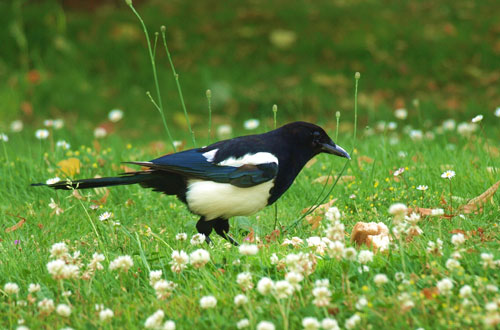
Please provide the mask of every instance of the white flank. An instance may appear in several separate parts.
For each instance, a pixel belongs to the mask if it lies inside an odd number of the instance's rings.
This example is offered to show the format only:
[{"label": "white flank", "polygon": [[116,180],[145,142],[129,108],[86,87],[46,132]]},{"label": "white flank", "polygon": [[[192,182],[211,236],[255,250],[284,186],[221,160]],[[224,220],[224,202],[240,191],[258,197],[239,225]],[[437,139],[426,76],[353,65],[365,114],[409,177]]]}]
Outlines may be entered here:
[{"label": "white flank", "polygon": [[208,220],[212,220],[218,217],[229,218],[235,216],[247,216],[255,213],[266,206],[270,194],[270,190],[274,184],[274,180],[269,181],[252,187],[244,188],[237,187],[230,184],[220,183],[192,179],[188,181],[188,187],[186,195],[187,204],[192,212],[203,216]]},{"label": "white flank", "polygon": [[216,149],[209,151],[202,154],[207,160],[208,162],[212,162],[218,150],[219,149]]},{"label": "white flank", "polygon": [[[239,158],[235,158],[231,157],[217,164],[223,166],[232,166],[237,167],[245,165],[255,165],[269,163],[274,163],[279,164],[278,160],[273,154],[265,152],[260,152],[253,154],[247,154]],[[247,187],[243,189],[248,189]]]}]

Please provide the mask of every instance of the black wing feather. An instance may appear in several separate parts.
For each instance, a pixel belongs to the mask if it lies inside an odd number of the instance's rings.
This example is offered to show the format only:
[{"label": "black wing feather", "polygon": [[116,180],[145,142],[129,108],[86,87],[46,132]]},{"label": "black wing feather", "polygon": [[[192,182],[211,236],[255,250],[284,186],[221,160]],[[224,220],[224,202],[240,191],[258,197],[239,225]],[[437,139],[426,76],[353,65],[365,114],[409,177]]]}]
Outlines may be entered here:
[{"label": "black wing feather", "polygon": [[180,174],[184,176],[221,183],[228,183],[240,187],[251,187],[270,180],[276,177],[278,170],[278,165],[275,163],[270,163],[254,165],[244,165],[240,167],[226,166],[221,166],[208,161],[202,154],[207,149],[193,149],[168,155],[155,159],[149,162],[129,162],[127,163],[144,166],[152,169]]}]

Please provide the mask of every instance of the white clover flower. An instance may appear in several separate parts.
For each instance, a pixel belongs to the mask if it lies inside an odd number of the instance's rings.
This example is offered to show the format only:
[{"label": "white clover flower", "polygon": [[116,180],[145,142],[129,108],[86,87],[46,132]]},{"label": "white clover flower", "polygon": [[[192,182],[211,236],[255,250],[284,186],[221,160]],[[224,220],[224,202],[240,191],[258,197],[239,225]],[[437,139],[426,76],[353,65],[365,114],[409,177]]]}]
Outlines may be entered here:
[{"label": "white clover flower", "polygon": [[345,328],[348,329],[352,329],[356,327],[357,325],[361,320],[360,316],[356,314],[354,314],[354,315],[347,319],[345,323]]},{"label": "white clover flower", "polygon": [[357,259],[357,253],[356,249],[352,247],[349,247],[344,249],[343,254],[344,259],[348,260],[353,261]]},{"label": "white clover flower", "polygon": [[445,278],[440,281],[437,282],[437,288],[439,293],[443,295],[447,295],[451,293],[451,291],[453,288],[453,283],[449,278]]},{"label": "white clover flower", "polygon": [[483,320],[486,326],[491,327],[495,327],[500,324],[500,313],[488,313]]},{"label": "white clover flower", "polygon": [[316,330],[320,328],[320,323],[316,318],[312,317],[305,317],[302,321],[302,325],[304,329],[305,330]]},{"label": "white clover flower", "polygon": [[426,185],[420,185],[416,187],[417,190],[424,191],[428,189],[428,186]]},{"label": "white clover flower", "polygon": [[321,321],[321,327],[325,330],[340,330],[340,328],[337,321],[334,319],[330,318],[326,318]]},{"label": "white clover flower", "polygon": [[161,310],[157,310],[157,311],[146,319],[145,324],[145,328],[150,329],[156,329],[160,328],[164,317],[164,312]]},{"label": "white clover flower", "polygon": [[294,288],[288,281],[284,280],[281,280],[276,282],[274,286],[274,290],[275,296],[279,299],[285,299],[289,297],[293,294],[294,290]]},{"label": "white clover flower", "polygon": [[296,248],[300,247],[303,243],[303,241],[301,238],[297,237],[292,237],[292,239],[285,239],[281,245],[283,246],[287,245],[291,245]]},{"label": "white clover flower", "polygon": [[461,233],[456,234],[452,235],[451,241],[452,243],[455,247],[459,247],[461,245],[465,242],[465,236]]},{"label": "white clover flower", "polygon": [[276,253],[273,253],[270,258],[270,260],[271,264],[276,265],[274,264],[278,264],[279,260],[278,255],[277,257]]},{"label": "white clover flower", "polygon": [[486,311],[492,313],[490,312],[495,312],[498,308],[498,306],[496,302],[490,302],[485,305],[485,309]]},{"label": "white clover flower", "polygon": [[402,292],[398,297],[398,299],[401,303],[401,307],[403,311],[406,311],[412,309],[415,305],[413,301],[411,300],[411,296],[406,292]]},{"label": "white clover flower", "polygon": [[471,286],[467,285],[465,285],[459,290],[459,294],[461,298],[468,298],[472,296],[472,290]]},{"label": "white clover flower", "polygon": [[101,221],[105,221],[111,218],[114,215],[110,212],[107,212],[107,211],[103,213],[99,216],[99,220]]},{"label": "white clover flower", "polygon": [[185,233],[178,233],[176,236],[176,240],[180,241],[184,241],[187,240],[187,234]]},{"label": "white clover flower", "polygon": [[48,314],[52,313],[53,312],[55,308],[54,303],[52,299],[45,298],[39,302],[38,305],[39,310],[43,313]]},{"label": "white clover flower", "polygon": [[496,117],[500,117],[500,107],[497,107],[494,113],[494,114]]},{"label": "white clover flower", "polygon": [[446,268],[450,270],[454,270],[460,268],[460,262],[458,260],[451,258],[447,260],[445,266],[446,264]]},{"label": "white clover flower", "polygon": [[70,264],[63,266],[62,271],[61,278],[66,279],[77,279],[79,275],[79,267],[76,265]]},{"label": "white clover flower", "polygon": [[442,255],[443,242],[439,239],[437,239],[436,242],[430,241],[428,243],[427,252],[437,255]]},{"label": "white clover flower", "polygon": [[487,291],[492,292],[496,292],[494,293],[498,292],[498,287],[495,285],[491,284],[487,284],[485,288],[486,288]]},{"label": "white clover flower", "polygon": [[66,150],[70,149],[70,144],[67,142],[63,140],[58,140],[56,143],[56,147],[59,148]]},{"label": "white clover flower", "polygon": [[327,238],[332,241],[344,241],[345,235],[345,228],[344,224],[337,220],[330,225],[325,229],[325,233]]},{"label": "white clover flower", "polygon": [[387,123],[387,129],[392,131],[396,129],[397,127],[397,123],[395,122],[391,122],[393,121]]},{"label": "white clover flower", "polygon": [[439,216],[444,214],[444,209],[443,209],[437,208],[439,209],[432,209],[431,212],[431,216]]},{"label": "white clover flower", "polygon": [[215,308],[217,303],[217,301],[215,297],[213,296],[205,296],[200,299],[200,307],[204,309]]},{"label": "white clover flower", "polygon": [[363,296],[361,296],[358,300],[355,305],[356,309],[361,310],[368,305],[368,300]]},{"label": "white clover flower", "polygon": [[183,271],[187,266],[189,262],[189,257],[186,252],[185,253],[182,249],[181,251],[174,250],[171,255],[172,259],[170,262],[172,272],[179,273]]},{"label": "white clover flower", "polygon": [[327,251],[329,256],[332,257],[339,259],[344,255],[344,250],[345,246],[343,242],[336,240],[337,241],[330,242],[327,247]]},{"label": "white clover flower", "polygon": [[64,120],[62,119],[54,119],[53,122],[53,128],[57,130],[58,130],[64,127]]},{"label": "white clover flower", "polygon": [[49,261],[46,266],[49,273],[54,279],[59,279],[63,278],[63,273],[65,266],[66,268],[66,264],[63,260],[57,259],[55,260]]},{"label": "white clover flower", "polygon": [[153,285],[160,280],[162,276],[162,270],[152,270],[154,271],[150,271],[149,276],[150,282],[149,282],[151,286],[155,286]]},{"label": "white clover flower", "polygon": [[7,135],[3,133],[0,133],[0,141],[7,142],[9,141],[9,139]]},{"label": "white clover flower", "polygon": [[483,117],[483,115],[479,115],[475,116],[474,118],[472,118],[471,122],[474,123],[478,123],[482,121]]},{"label": "white clover flower", "polygon": [[59,182],[62,180],[58,177],[56,177],[46,180],[46,184],[49,185],[51,185]]},{"label": "white clover flower", "polygon": [[28,292],[30,293],[34,293],[39,292],[41,288],[40,284],[36,283],[38,284],[31,283],[30,285],[29,283]]},{"label": "white clover flower", "polygon": [[477,128],[478,127],[476,124],[472,123],[467,123],[466,122],[458,124],[457,128],[457,132],[461,135],[467,137],[471,135]]},{"label": "white clover flower", "polygon": [[301,289],[301,285],[299,284],[304,278],[302,274],[297,272],[292,271],[285,274],[285,279],[293,286],[295,290],[299,290]]},{"label": "white clover flower", "polygon": [[220,138],[225,138],[229,137],[232,133],[232,127],[229,125],[221,125],[217,127],[217,136]]},{"label": "white clover flower", "polygon": [[35,133],[35,137],[40,140],[47,139],[49,135],[49,131],[45,129],[38,129]]},{"label": "white clover flower", "polygon": [[274,283],[270,278],[266,277],[262,278],[261,278],[257,284],[257,290],[260,294],[265,295],[269,294],[273,289],[274,287]]},{"label": "white clover flower", "polygon": [[240,254],[249,256],[252,255],[256,255],[258,252],[258,246],[254,244],[243,244],[239,246],[239,250]]},{"label": "white clover flower", "polygon": [[359,252],[358,257],[358,261],[362,264],[366,264],[372,261],[373,261],[373,252],[372,252],[368,250],[363,250]]},{"label": "white clover flower", "polygon": [[174,330],[176,329],[176,325],[174,321],[172,320],[167,320],[163,325],[162,330]]},{"label": "white clover flower", "polygon": [[393,215],[393,216],[402,218],[406,213],[407,211],[407,207],[405,204],[399,203],[398,203],[391,205],[389,208],[389,214]]},{"label": "white clover flower", "polygon": [[52,119],[48,119],[43,121],[44,126],[48,127],[52,127],[53,125],[53,121]]},{"label": "white clover flower", "polygon": [[96,252],[96,253],[93,254],[92,259],[88,265],[89,269],[93,270],[93,271],[97,270],[101,270],[104,269],[104,268],[101,263],[101,262],[105,260],[105,256]]},{"label": "white clover flower", "polygon": [[454,177],[455,175],[455,171],[452,170],[448,170],[443,173],[442,173],[441,177],[446,179],[450,179]]},{"label": "white clover flower", "polygon": [[312,290],[312,294],[314,297],[313,304],[318,307],[324,307],[329,305],[330,304],[331,292],[328,288],[327,286],[317,286]]},{"label": "white clover flower", "polygon": [[108,115],[108,119],[112,122],[116,122],[120,121],[123,117],[123,111],[119,109],[114,109],[110,111]]},{"label": "white clover flower", "polygon": [[423,139],[423,132],[420,130],[410,130],[409,135],[410,138],[414,141],[419,141]]},{"label": "white clover flower", "polygon": [[260,123],[261,122],[257,119],[249,119],[244,122],[244,128],[248,130],[253,130],[259,127]]},{"label": "white clover flower", "polygon": [[197,249],[189,255],[190,262],[193,267],[198,268],[200,268],[210,261],[210,256],[209,252],[203,249]]},{"label": "white clover flower", "polygon": [[10,282],[9,282],[4,285],[4,291],[9,295],[17,295],[19,292],[19,287],[16,283]]},{"label": "white clover flower", "polygon": [[250,326],[250,324],[249,320],[245,318],[246,319],[240,319],[242,320],[238,321],[236,325],[237,329],[242,329],[246,328]]},{"label": "white clover flower", "polygon": [[405,274],[401,272],[396,272],[395,275],[395,280],[399,282],[403,281],[405,276]]},{"label": "white clover flower", "polygon": [[405,169],[402,167],[398,169],[393,173],[394,176],[398,176],[402,174],[403,172],[404,174]]},{"label": "white clover flower", "polygon": [[236,306],[240,306],[248,303],[248,301],[249,301],[247,296],[243,294],[239,294],[234,297],[234,303]]},{"label": "white clover flower", "polygon": [[443,121],[442,126],[443,130],[447,131],[451,131],[455,129],[456,125],[456,124],[455,120],[451,119],[450,119]]},{"label": "white clover flower", "polygon": [[194,246],[203,244],[204,243],[206,238],[204,234],[199,233],[194,235],[193,235],[190,241],[190,244]]},{"label": "white clover flower", "polygon": [[377,286],[381,286],[389,282],[389,281],[388,277],[384,274],[378,274],[374,276],[374,282]]},{"label": "white clover flower", "polygon": [[406,109],[402,108],[399,108],[394,111],[394,115],[397,119],[404,120],[407,118],[408,113]]},{"label": "white clover flower", "polygon": [[248,272],[238,273],[236,281],[243,291],[251,290],[252,289],[254,285],[252,281],[252,277],[251,273]]},{"label": "white clover flower", "polygon": [[16,120],[12,122],[11,122],[10,126],[10,130],[13,132],[19,132],[23,130],[23,122],[20,120]]},{"label": "white clover flower", "polygon": [[111,309],[107,308],[102,310],[99,312],[99,317],[100,321],[104,322],[114,317],[114,313]]},{"label": "white clover flower", "polygon": [[120,270],[124,272],[127,272],[133,265],[133,261],[131,257],[127,255],[123,256],[120,256],[116,258],[110,263],[109,268],[111,270]]},{"label": "white clover flower", "polygon": [[341,216],[341,214],[338,208],[334,206],[335,207],[330,207],[325,214],[325,218],[330,221],[336,221],[340,220]]},{"label": "white clover flower", "polygon": [[480,258],[481,256],[482,262],[481,261],[483,268],[487,269],[488,268],[495,268],[496,264],[495,263],[493,254],[489,253],[481,253]]},{"label": "white clover flower", "polygon": [[56,309],[56,313],[64,317],[69,317],[71,313],[71,307],[65,304],[59,304]]},{"label": "white clover flower", "polygon": [[108,133],[104,127],[96,127],[94,130],[94,137],[97,138],[102,138],[106,137],[107,133]]},{"label": "white clover flower", "polygon": [[275,330],[275,328],[274,324],[268,321],[262,321],[257,324],[256,330]]},{"label": "white clover flower", "polygon": [[153,287],[155,291],[156,295],[158,299],[162,300],[166,299],[171,296],[173,292],[177,286],[174,282],[165,280],[163,279],[159,279],[161,280],[156,281]]}]

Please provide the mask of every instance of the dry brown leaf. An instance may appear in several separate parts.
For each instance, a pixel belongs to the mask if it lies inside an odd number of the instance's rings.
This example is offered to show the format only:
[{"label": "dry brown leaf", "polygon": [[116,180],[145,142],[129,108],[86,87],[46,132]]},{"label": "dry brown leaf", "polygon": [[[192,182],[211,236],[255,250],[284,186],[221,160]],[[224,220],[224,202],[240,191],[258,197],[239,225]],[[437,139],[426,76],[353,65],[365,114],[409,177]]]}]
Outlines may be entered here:
[{"label": "dry brown leaf", "polygon": [[251,243],[255,242],[255,233],[253,229],[254,228],[250,228],[250,233],[242,240],[246,243]]},{"label": "dry brown leaf", "polygon": [[[335,203],[337,199],[334,199],[326,203],[319,205],[311,214],[307,215],[305,219],[308,223],[312,225],[312,229],[316,229],[319,225],[324,216],[325,212]],[[310,208],[306,208],[302,210],[302,213],[306,213]]]},{"label": "dry brown leaf", "polygon": [[359,166],[361,167],[363,163],[367,163],[370,164],[374,162],[374,159],[370,157],[362,155],[357,157],[358,165]]},{"label": "dry brown leaf", "polygon": [[87,200],[87,198],[81,195],[79,191],[77,190],[73,190],[72,194],[73,196],[74,197],[79,200]]},{"label": "dry brown leaf", "polygon": [[471,213],[478,210],[479,210],[480,213],[482,210],[482,206],[489,201],[492,200],[493,195],[495,194],[498,189],[500,185],[500,181],[498,181],[484,192],[480,195],[472,199],[466,204],[460,207],[459,209],[465,213]]},{"label": "dry brown leaf", "polygon": [[[334,183],[334,180],[336,180],[337,176],[334,177],[330,176],[321,176],[312,181],[315,183],[326,184],[324,183],[330,184]],[[340,183],[344,183],[348,182],[353,181],[355,180],[355,176],[341,176],[338,182]]]},{"label": "dry brown leaf", "polygon": [[438,290],[437,287],[432,287],[430,288],[425,288],[421,290],[421,292],[425,297],[427,299],[431,299],[435,298],[438,294]]},{"label": "dry brown leaf", "polygon": [[317,159],[315,158],[313,158],[307,162],[305,166],[307,168],[309,168],[314,165],[317,161]]},{"label": "dry brown leaf", "polygon": [[280,235],[280,230],[278,229],[274,229],[270,234],[265,236],[265,238],[268,243],[272,242],[277,241]]},{"label": "dry brown leaf", "polygon": [[57,163],[60,169],[59,170],[68,177],[72,177],[76,174],[79,174],[80,172],[81,163],[79,159],[75,158],[68,158]]},{"label": "dry brown leaf", "polygon": [[387,249],[390,243],[389,231],[386,225],[380,222],[378,223],[372,222],[368,223],[362,222],[358,222],[353,228],[351,235],[351,241],[355,242],[359,245],[365,244],[369,247],[371,247],[376,251],[383,251]]},{"label": "dry brown leaf", "polygon": [[109,189],[105,188],[99,188],[99,190],[104,190],[104,194],[100,199],[96,200],[93,200],[91,201],[98,205],[102,205],[105,204],[109,195]]},{"label": "dry brown leaf", "polygon": [[5,232],[7,233],[12,232],[22,227],[26,221],[26,219],[18,216],[18,217],[22,219],[19,222],[12,226],[8,228],[6,228]]}]

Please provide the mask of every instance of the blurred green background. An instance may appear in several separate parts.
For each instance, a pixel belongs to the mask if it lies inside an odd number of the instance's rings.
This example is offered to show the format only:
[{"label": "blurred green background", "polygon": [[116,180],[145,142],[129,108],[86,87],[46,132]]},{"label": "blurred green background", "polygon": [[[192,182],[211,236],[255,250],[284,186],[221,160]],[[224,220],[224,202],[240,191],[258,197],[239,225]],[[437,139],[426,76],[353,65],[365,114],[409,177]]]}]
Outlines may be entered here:
[{"label": "blurred green background", "polygon": [[[212,89],[214,124],[229,123],[241,129],[244,119],[258,118],[263,121],[262,130],[272,127],[272,104],[279,105],[278,121],[307,120],[321,123],[334,122],[336,110],[352,122],[354,73],[361,72],[359,99],[362,125],[372,125],[379,120],[393,120],[393,109],[404,107],[409,111],[409,123],[420,124],[412,99],[420,100],[421,116],[437,123],[444,119],[468,120],[478,113],[484,114],[486,125],[495,118],[493,112],[500,104],[500,6],[497,0],[383,1],[332,0],[328,1],[284,0],[212,1],[151,0],[133,2],[149,28],[151,36],[164,24],[167,29],[167,39],[180,79],[189,113],[197,136],[206,136],[207,109],[206,90]],[[37,128],[46,118],[64,118],[68,127],[91,128],[105,120],[110,109],[117,108],[124,110],[123,133],[140,136],[146,128],[149,134],[164,134],[160,118],[145,93],[155,90],[144,35],[137,19],[124,1],[41,1],[5,0],[0,2],[0,102],[1,130],[7,131],[11,121],[18,119]],[[185,124],[175,84],[163,47],[157,47],[157,63],[164,103],[170,125],[183,131]]]}]

